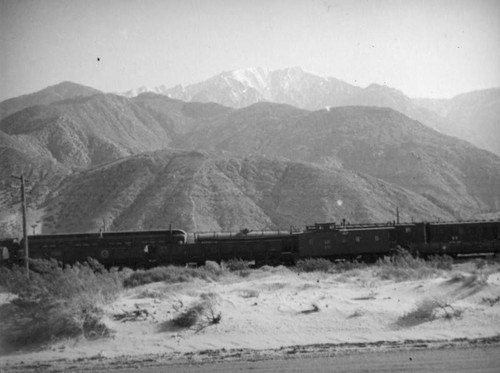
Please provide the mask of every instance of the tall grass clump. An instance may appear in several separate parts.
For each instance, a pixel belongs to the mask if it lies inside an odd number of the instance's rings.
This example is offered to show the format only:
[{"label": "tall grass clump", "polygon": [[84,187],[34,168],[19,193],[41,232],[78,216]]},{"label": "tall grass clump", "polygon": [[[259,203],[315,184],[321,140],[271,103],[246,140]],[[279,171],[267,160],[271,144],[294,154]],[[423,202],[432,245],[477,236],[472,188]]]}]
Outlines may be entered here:
[{"label": "tall grass clump", "polygon": [[250,270],[250,263],[247,261],[240,259],[228,259],[230,260],[224,262],[224,267],[228,269],[230,272]]},{"label": "tall grass clump", "polygon": [[327,259],[321,258],[307,258],[305,259],[301,259],[297,261],[296,265],[296,269],[300,272],[327,272],[334,268],[334,263]]},{"label": "tall grass clump", "polygon": [[87,338],[95,338],[109,335],[109,331],[105,325],[101,323],[102,311],[102,306],[114,300],[122,288],[122,274],[116,270],[107,270],[95,260],[88,263],[62,267],[56,260],[49,260],[30,260],[30,279],[28,280],[23,268],[17,267],[12,269],[0,268],[0,285],[18,297],[7,304],[0,306],[0,353],[8,353],[23,348],[32,348],[63,338],[83,336]]},{"label": "tall grass clump", "polygon": [[297,261],[296,265],[296,269],[300,272],[317,272],[340,273],[359,268],[362,268],[366,266],[366,264],[359,262],[355,260],[351,261],[343,261],[333,262],[327,259],[323,258],[305,258]]},{"label": "tall grass clump", "polygon": [[157,267],[145,270],[138,270],[129,275],[124,281],[124,286],[129,288],[160,281],[168,283],[175,283],[188,282],[194,279],[201,279],[207,281],[216,281],[224,272],[216,262],[207,261],[205,265],[198,268],[183,267],[170,265],[165,267]]},{"label": "tall grass clump", "polygon": [[440,273],[444,270],[448,270],[452,268],[453,260],[451,257],[445,256],[437,256],[429,258],[429,260],[414,256],[409,252],[405,250],[403,250],[392,256],[387,256],[380,259],[376,262],[376,273],[382,280],[392,280],[401,281],[421,279],[431,277]]}]

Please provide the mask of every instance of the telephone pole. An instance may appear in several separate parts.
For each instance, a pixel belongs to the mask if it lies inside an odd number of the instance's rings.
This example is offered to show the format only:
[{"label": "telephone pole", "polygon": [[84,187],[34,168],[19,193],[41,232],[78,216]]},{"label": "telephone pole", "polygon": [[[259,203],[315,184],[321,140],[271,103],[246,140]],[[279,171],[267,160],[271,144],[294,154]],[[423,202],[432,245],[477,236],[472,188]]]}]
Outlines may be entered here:
[{"label": "telephone pole", "polygon": [[27,224],[26,204],[25,191],[25,180],[23,175],[19,176],[11,176],[21,181],[21,187],[22,209],[23,232],[23,248],[25,255],[25,261],[26,275],[28,279],[30,278],[29,269],[29,256],[28,247]]}]

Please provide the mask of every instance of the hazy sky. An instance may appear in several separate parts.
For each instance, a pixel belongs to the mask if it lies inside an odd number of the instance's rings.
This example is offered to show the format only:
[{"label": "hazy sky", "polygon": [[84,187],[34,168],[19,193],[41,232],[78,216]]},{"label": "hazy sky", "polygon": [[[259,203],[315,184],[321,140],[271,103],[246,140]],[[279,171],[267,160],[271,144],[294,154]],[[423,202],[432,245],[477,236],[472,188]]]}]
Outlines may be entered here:
[{"label": "hazy sky", "polygon": [[448,97],[468,91],[500,86],[500,1],[462,0],[358,0],[343,1],[329,0],[157,0],[95,0],[67,1],[45,0],[34,1],[16,0],[0,0],[0,100],[32,92],[66,80],[88,85],[107,92],[124,91],[141,86],[188,84],[204,80],[223,71],[258,66],[274,69],[297,66],[322,76],[331,76],[362,87],[372,83],[386,84],[414,97]]}]

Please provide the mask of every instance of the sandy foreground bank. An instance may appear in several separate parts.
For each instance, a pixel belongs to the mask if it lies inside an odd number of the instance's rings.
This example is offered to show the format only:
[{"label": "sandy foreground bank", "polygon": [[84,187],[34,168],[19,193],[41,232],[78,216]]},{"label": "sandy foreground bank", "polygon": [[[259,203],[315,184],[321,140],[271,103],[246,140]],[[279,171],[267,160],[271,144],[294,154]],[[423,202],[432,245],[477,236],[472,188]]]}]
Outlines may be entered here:
[{"label": "sandy foreground bank", "polygon": [[[156,283],[125,290],[113,304],[106,308],[104,322],[113,332],[111,337],[94,340],[83,339],[60,341],[40,351],[18,353],[0,357],[0,367],[3,371],[89,369],[113,368],[127,366],[211,361],[217,359],[250,359],[279,358],[300,354],[317,354],[346,353],[361,349],[425,348],[446,346],[451,342],[457,345],[500,343],[500,267],[496,265],[488,266],[478,272],[471,263],[454,265],[454,270],[445,272],[439,277],[424,280],[396,282],[392,280],[381,280],[375,273],[376,269],[357,269],[338,274],[315,272],[298,274],[284,267],[244,272],[244,276],[228,274],[215,283],[198,280],[177,284]],[[196,304],[203,304],[198,320],[192,327],[180,327],[171,321]],[[9,295],[2,294],[3,301],[9,301]]]}]

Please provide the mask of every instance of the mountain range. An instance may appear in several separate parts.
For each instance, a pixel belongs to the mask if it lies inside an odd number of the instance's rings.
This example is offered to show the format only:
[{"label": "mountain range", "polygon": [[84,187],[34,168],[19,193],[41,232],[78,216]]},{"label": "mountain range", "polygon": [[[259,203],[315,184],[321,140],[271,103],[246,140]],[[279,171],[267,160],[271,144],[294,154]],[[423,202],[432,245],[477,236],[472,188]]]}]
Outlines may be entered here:
[{"label": "mountain range", "polygon": [[[318,78],[299,69],[286,69],[279,74],[258,70],[226,74],[261,88],[272,80],[274,98],[281,94],[282,101],[296,99],[313,104],[313,82],[323,82],[338,105],[325,105],[315,111],[286,103],[252,102],[247,95],[249,105],[223,104],[207,99],[218,95],[208,87],[197,102],[150,92],[128,97],[105,93],[68,81],[31,94],[1,102],[0,139],[0,236],[20,234],[18,182],[10,176],[24,174],[29,181],[29,224],[44,232],[96,231],[105,223],[111,230],[164,228],[170,225],[190,231],[287,228],[323,221],[336,221],[345,218],[353,222],[386,221],[394,219],[397,206],[403,220],[476,218],[500,216],[500,157],[467,142],[447,135],[405,114],[403,110],[457,119],[464,108],[472,108],[494,131],[496,122],[486,120],[496,109],[495,90],[466,94],[451,100],[411,100],[396,90],[375,85],[361,89],[331,78]],[[391,98],[402,111],[378,104]],[[354,106],[355,97],[362,97],[371,105]],[[341,95],[350,95],[352,101],[341,106]]]},{"label": "mountain range", "polygon": [[281,103],[309,110],[318,110],[327,107],[350,106],[372,106],[392,108],[443,133],[466,140],[479,147],[500,155],[500,88],[491,89],[463,94],[450,99],[432,99],[410,98],[400,91],[383,85],[372,84],[365,88],[355,86],[331,77],[322,77],[304,71],[298,67],[271,71],[263,68],[253,68],[224,72],[205,81],[183,87],[179,85],[171,88],[163,86],[153,87],[143,87],[123,93],[127,97],[134,97],[141,93],[150,92],[161,94],[184,101],[211,102],[234,108],[242,108],[261,101]]}]

